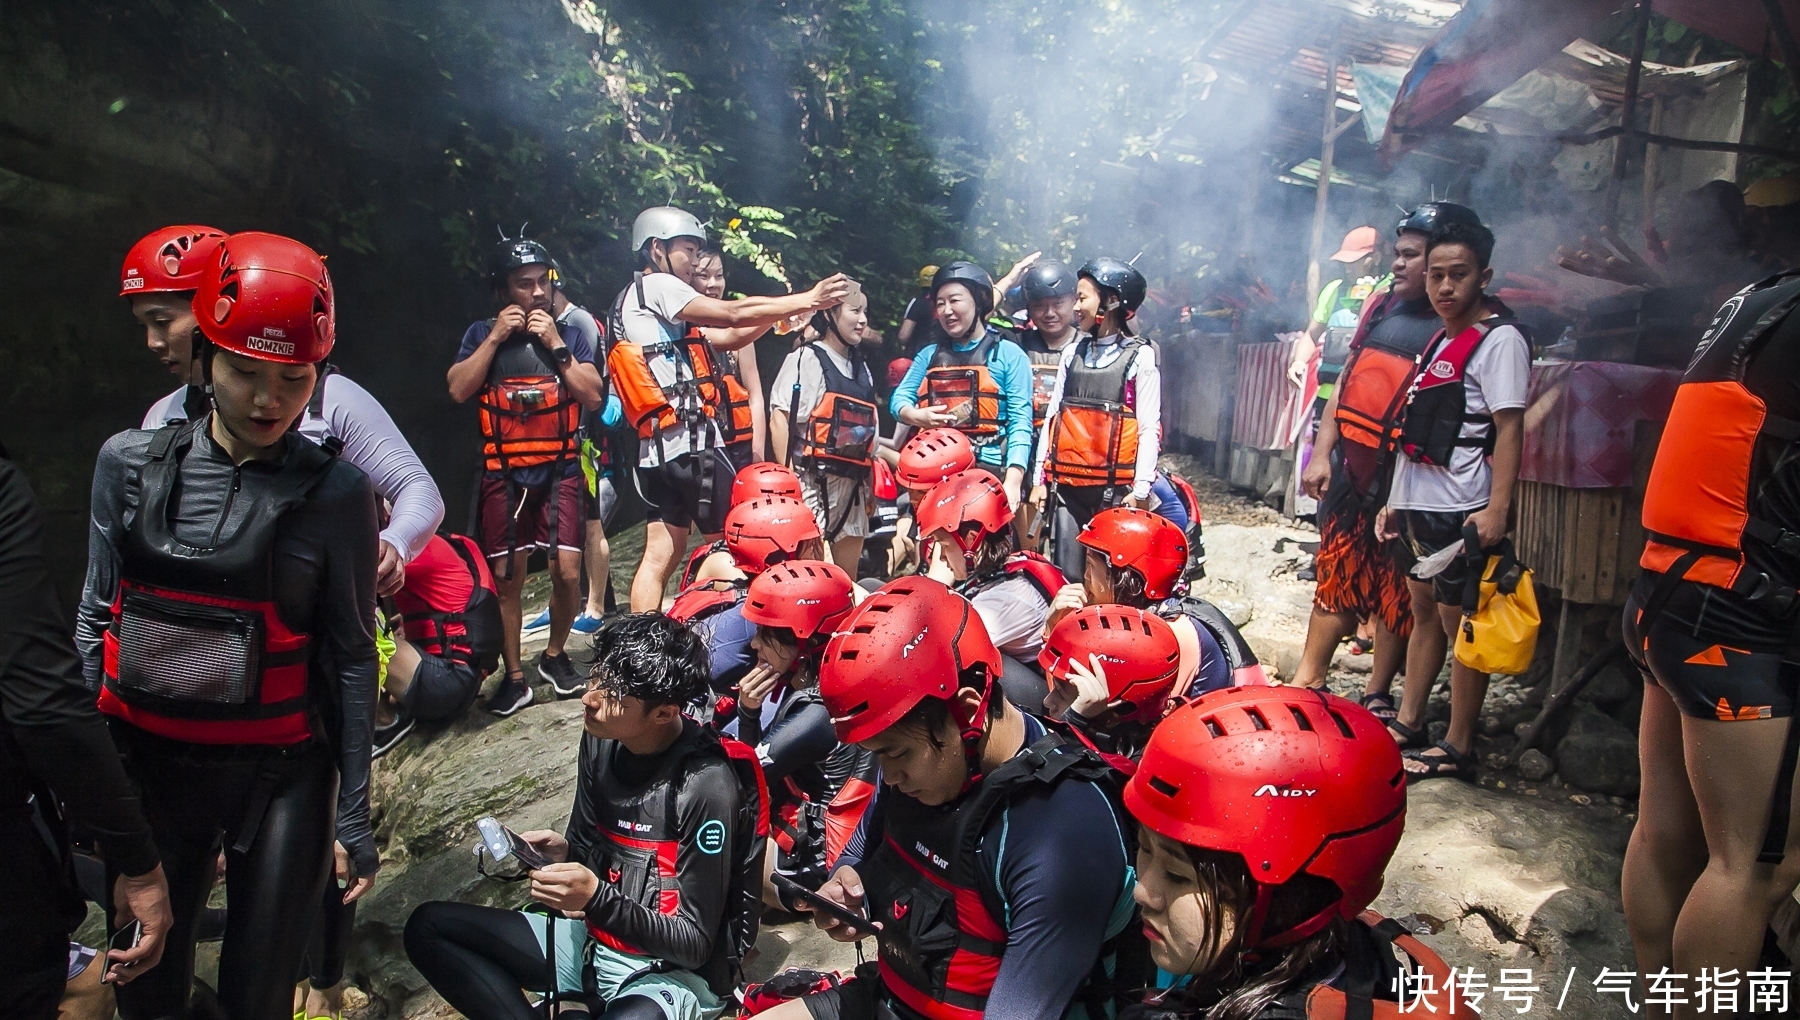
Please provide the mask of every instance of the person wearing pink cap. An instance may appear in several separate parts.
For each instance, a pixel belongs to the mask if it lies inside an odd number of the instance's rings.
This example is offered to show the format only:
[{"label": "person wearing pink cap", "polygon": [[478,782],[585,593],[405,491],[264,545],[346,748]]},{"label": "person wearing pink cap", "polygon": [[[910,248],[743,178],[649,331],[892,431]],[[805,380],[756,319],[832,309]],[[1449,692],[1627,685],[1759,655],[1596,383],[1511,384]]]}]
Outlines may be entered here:
[{"label": "person wearing pink cap", "polygon": [[[1343,265],[1343,277],[1325,282],[1316,298],[1304,340],[1296,345],[1289,368],[1289,378],[1298,386],[1302,386],[1321,339],[1333,325],[1331,319],[1340,312],[1348,313],[1348,325],[1351,333],[1364,300],[1387,284],[1391,277],[1377,277],[1384,241],[1375,227],[1365,225],[1353,228],[1345,236],[1339,250],[1330,256],[1330,260]],[[1337,375],[1342,369],[1343,357],[1332,358],[1333,345],[1327,341],[1319,370],[1319,401],[1328,400]],[[1347,334],[1344,346],[1347,355]]]}]

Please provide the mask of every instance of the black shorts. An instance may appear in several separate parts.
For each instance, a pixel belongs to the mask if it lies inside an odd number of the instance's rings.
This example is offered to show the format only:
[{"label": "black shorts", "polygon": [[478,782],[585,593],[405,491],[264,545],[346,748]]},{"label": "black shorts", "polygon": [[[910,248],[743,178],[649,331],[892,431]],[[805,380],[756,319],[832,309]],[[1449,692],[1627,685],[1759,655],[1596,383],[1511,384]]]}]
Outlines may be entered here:
[{"label": "black shorts", "polygon": [[813,1020],[876,1020],[878,1013],[886,1020],[895,1020],[896,1014],[885,1004],[888,997],[880,977],[878,964],[872,961],[859,964],[852,977],[835,988],[805,996],[802,1000]]},{"label": "black shorts", "polygon": [[[636,466],[635,473],[638,491],[648,505],[647,520],[661,522],[672,528],[697,529],[706,536],[722,533],[729,504],[731,484],[738,467],[732,451],[715,448],[682,455],[655,467]],[[703,493],[703,482],[709,483]]]},{"label": "black shorts", "polygon": [[[1462,511],[1438,511],[1398,510],[1400,540],[1392,543],[1397,563],[1409,576],[1414,563],[1460,540],[1465,520],[1478,509]],[[1469,573],[1468,560],[1459,554],[1439,573],[1431,579],[1435,599],[1440,605],[1460,607]]]},{"label": "black shorts", "polygon": [[1648,601],[1661,574],[1641,575],[1623,611],[1622,634],[1628,651],[1646,680],[1662,688],[1686,716],[1727,721],[1792,717],[1794,712],[1796,688],[1800,686],[1800,665],[1790,661],[1784,624],[1761,614],[1760,609],[1735,604],[1738,600],[1722,590],[1691,582],[1680,582],[1648,628],[1642,627],[1640,608]]},{"label": "black shorts", "polygon": [[403,707],[418,720],[426,722],[445,722],[455,718],[470,707],[479,689],[482,678],[470,664],[446,658],[421,653],[419,664],[403,699]]}]

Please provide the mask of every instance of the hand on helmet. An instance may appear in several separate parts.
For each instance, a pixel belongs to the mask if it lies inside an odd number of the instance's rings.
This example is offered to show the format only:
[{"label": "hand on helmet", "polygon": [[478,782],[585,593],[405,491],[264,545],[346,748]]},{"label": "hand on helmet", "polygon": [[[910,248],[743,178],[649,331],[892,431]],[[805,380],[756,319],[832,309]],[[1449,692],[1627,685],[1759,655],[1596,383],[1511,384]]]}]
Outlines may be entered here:
[{"label": "hand on helmet", "polygon": [[1110,703],[1111,699],[1104,668],[1097,655],[1089,655],[1088,666],[1074,660],[1069,663],[1070,674],[1067,680],[1060,683],[1075,688],[1076,694],[1069,708],[1079,714],[1091,718],[1096,715]]},{"label": "hand on helmet", "polygon": [[811,309],[816,311],[833,307],[843,302],[849,295],[853,287],[852,281],[843,273],[838,273],[818,282],[809,292]]}]

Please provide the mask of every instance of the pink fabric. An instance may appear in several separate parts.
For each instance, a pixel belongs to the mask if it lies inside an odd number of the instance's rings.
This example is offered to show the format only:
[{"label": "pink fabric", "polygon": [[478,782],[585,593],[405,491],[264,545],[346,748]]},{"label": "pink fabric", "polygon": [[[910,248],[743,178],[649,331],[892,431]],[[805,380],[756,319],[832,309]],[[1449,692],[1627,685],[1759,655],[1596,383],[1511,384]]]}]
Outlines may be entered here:
[{"label": "pink fabric", "polygon": [[1291,338],[1276,342],[1239,346],[1239,365],[1232,437],[1234,442],[1254,449],[1273,450],[1284,449],[1292,442],[1302,404],[1300,391],[1287,379],[1287,370],[1295,343]]},{"label": "pink fabric", "polygon": [[1682,373],[1678,370],[1608,362],[1567,362],[1532,366],[1520,478],[1568,488],[1631,487],[1635,423],[1666,420]]}]

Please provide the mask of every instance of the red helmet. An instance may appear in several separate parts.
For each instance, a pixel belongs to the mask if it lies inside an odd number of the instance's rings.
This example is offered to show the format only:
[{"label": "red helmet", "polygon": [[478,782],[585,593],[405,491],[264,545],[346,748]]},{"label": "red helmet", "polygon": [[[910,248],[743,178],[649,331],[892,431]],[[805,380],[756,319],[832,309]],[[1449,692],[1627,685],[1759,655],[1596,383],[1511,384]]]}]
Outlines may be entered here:
[{"label": "red helmet", "polygon": [[[938,581],[918,575],[895,579],[862,603],[844,621],[827,646],[821,665],[819,687],[841,742],[853,743],[871,738],[895,724],[926,698],[953,699],[962,686],[978,683],[983,691],[982,701],[971,719],[958,719],[966,746],[979,739],[994,679],[1001,673],[1001,657],[971,604]],[[984,675],[976,679],[965,672],[982,666]]]},{"label": "red helmet", "polygon": [[782,496],[798,500],[803,498],[799,480],[792,470],[785,466],[771,462],[759,462],[747,466],[736,473],[731,486],[730,505],[734,507],[751,499],[769,496]]},{"label": "red helmet", "polygon": [[1104,510],[1095,515],[1077,536],[1081,544],[1106,554],[1110,566],[1134,568],[1145,578],[1145,595],[1157,600],[1169,598],[1187,563],[1188,542],[1181,529],[1166,518],[1142,509],[1118,507]]},{"label": "red helmet", "polygon": [[[1001,484],[992,474],[981,470],[967,470],[959,473],[934,486],[913,509],[919,536],[928,537],[938,530],[948,531],[966,555],[983,538],[1008,526],[1014,515]],[[962,529],[969,524],[978,525],[980,530],[969,546],[963,547]]]},{"label": "red helmet", "polygon": [[213,253],[226,235],[215,228],[197,225],[181,225],[162,228],[144,236],[129,251],[122,266],[120,296],[128,297],[138,294],[194,291],[198,289],[201,276],[211,264]]},{"label": "red helmet", "polygon": [[[1243,946],[1250,949],[1288,945],[1320,929],[1334,917],[1353,918],[1374,900],[1404,827],[1406,784],[1400,752],[1382,722],[1353,702],[1313,689],[1256,686],[1216,690],[1177,709],[1156,726],[1123,799],[1129,811],[1148,829],[1190,846],[1242,855],[1259,887]],[[1261,928],[1272,889],[1303,873],[1333,881],[1343,894],[1335,904],[1286,931],[1264,938]]]},{"label": "red helmet", "polygon": [[843,569],[832,563],[815,560],[792,560],[766,569],[751,581],[742,611],[745,620],[760,625],[787,628],[799,639],[803,650],[811,650],[824,644],[854,607],[853,581]]},{"label": "red helmet", "polygon": [[317,364],[327,358],[335,343],[335,317],[332,286],[323,259],[310,248],[292,239],[267,233],[251,232],[232,235],[220,243],[211,268],[201,278],[192,303],[200,331],[207,340],[219,347],[250,358],[290,364]]},{"label": "red helmet", "polygon": [[758,574],[774,563],[794,558],[803,542],[821,537],[821,532],[811,510],[801,501],[787,497],[758,497],[733,507],[726,517],[723,536],[726,547],[739,567],[751,575]]},{"label": "red helmet", "polygon": [[1051,681],[1068,678],[1071,662],[1090,669],[1090,656],[1098,656],[1104,668],[1110,701],[1107,707],[1116,720],[1154,724],[1161,719],[1176,682],[1181,652],[1175,633],[1166,621],[1141,609],[1116,605],[1093,605],[1071,612],[1056,624],[1037,659]]},{"label": "red helmet", "polygon": [[896,474],[901,483],[909,488],[928,489],[960,472],[968,470],[976,463],[976,452],[968,437],[961,431],[951,428],[934,428],[918,432],[901,448]]}]

